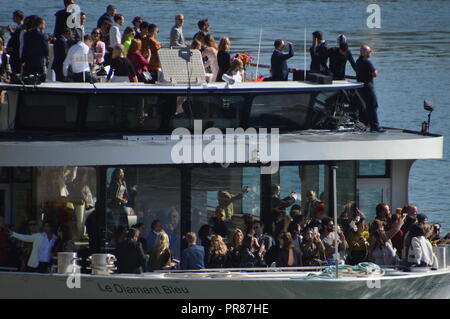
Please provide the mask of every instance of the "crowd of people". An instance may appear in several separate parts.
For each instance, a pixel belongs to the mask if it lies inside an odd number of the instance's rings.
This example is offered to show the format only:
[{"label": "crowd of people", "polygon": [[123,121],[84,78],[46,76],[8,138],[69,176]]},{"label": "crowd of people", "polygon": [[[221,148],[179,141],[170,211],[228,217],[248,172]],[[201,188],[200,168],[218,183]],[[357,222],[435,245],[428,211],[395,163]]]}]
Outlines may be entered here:
[{"label": "crowd of people", "polygon": [[[115,242],[115,254],[119,273],[139,273],[158,270],[185,269],[271,267],[322,266],[336,264],[336,243],[340,261],[353,265],[366,261],[388,266],[400,265],[412,267],[439,267],[431,246],[450,243],[450,233],[441,238],[442,228],[440,224],[430,224],[425,214],[419,214],[416,206],[408,205],[392,213],[387,203],[380,203],[375,207],[376,217],[371,222],[367,221],[363,212],[356,207],[355,202],[351,202],[345,205],[338,219],[338,226],[325,212],[323,202],[316,198],[315,192],[310,189],[308,203],[303,207],[292,203],[293,194],[272,203],[272,219],[268,225],[250,215],[244,215],[242,226],[238,227],[227,221],[225,208],[218,206],[209,223],[202,226],[197,234],[189,231],[182,238],[185,244],[180,257],[175,258],[173,235],[176,225],[164,224],[159,220],[154,219],[148,232],[144,223],[140,222],[129,228],[122,228]],[[58,252],[74,252],[76,248],[71,238],[69,227],[63,224],[56,227],[49,221],[44,221],[39,232],[36,220],[30,220],[22,234],[15,232],[13,227],[5,225],[4,220],[0,217],[0,265],[17,265],[21,271],[48,272],[55,262]],[[305,213],[308,209],[311,213],[310,217]],[[179,217],[177,213],[177,220],[173,222],[179,224]],[[285,210],[290,206],[289,213]]]},{"label": "crowd of people", "polygon": [[[130,26],[126,27],[126,16],[117,12],[116,6],[108,5],[104,14],[98,19],[96,27],[90,32],[86,31],[86,13],[79,13],[78,24],[70,29],[67,22],[72,14],[66,9],[71,5],[75,4],[75,0],[64,0],[64,8],[55,13],[55,25],[53,33],[48,37],[44,32],[46,25],[45,20],[36,15],[25,16],[24,12],[19,10],[14,11],[12,18],[17,28],[8,27],[11,35],[5,47],[4,40],[0,42],[1,64],[1,75],[4,81],[9,81],[13,75],[34,76],[45,82],[47,69],[54,71],[54,79],[58,81],[91,82],[95,81],[101,76],[106,76],[106,81],[123,82],[136,82],[153,83],[161,78],[162,71],[158,53],[162,46],[158,39],[159,29],[156,24],[147,22],[140,16],[134,17]],[[345,36],[341,34],[337,39],[337,46],[329,48],[321,31],[313,31],[312,36],[312,44],[309,50],[311,59],[310,72],[328,75],[335,80],[345,80],[346,63],[350,63],[356,73],[358,82],[364,82],[364,87],[360,90],[367,109],[367,116],[371,131],[384,132],[380,126],[377,113],[378,104],[372,79],[377,76],[378,72],[369,59],[372,51],[368,45],[361,45],[359,58],[355,62]],[[236,82],[245,81],[244,64],[237,54],[234,58],[230,53],[231,43],[229,37],[221,37],[218,45],[210,30],[209,19],[200,19],[197,24],[199,30],[189,44],[183,33],[184,14],[176,14],[172,29],[168,32],[170,47],[174,49],[188,47],[193,50],[200,50],[206,73],[211,74],[209,80],[213,82],[222,82],[225,74]],[[270,77],[263,79],[270,81],[287,81],[290,72],[286,61],[294,55],[294,47],[292,42],[279,39],[274,41],[274,49],[271,59]],[[53,60],[49,66],[49,43],[53,44]],[[287,54],[282,52],[287,45],[289,49]]]},{"label": "crowd of people", "polygon": [[[124,15],[117,12],[117,7],[108,5],[104,14],[98,19],[96,28],[89,32],[85,30],[86,22],[86,14],[81,11],[77,26],[70,28],[67,22],[71,14],[67,9],[70,5],[75,4],[75,0],[64,0],[64,8],[55,13],[55,25],[53,33],[48,36],[45,32],[46,22],[37,15],[26,16],[22,10],[14,10],[12,20],[16,25],[15,29],[9,26],[10,38],[5,47],[3,38],[0,48],[3,57],[2,80],[9,81],[12,75],[36,76],[45,81],[48,70],[54,71],[56,81],[91,82],[97,80],[96,75],[107,76],[107,81],[122,82],[140,82],[151,83],[156,82],[161,75],[161,66],[158,53],[162,46],[157,39],[159,30],[157,25],[146,21],[140,16],[134,17],[131,26],[125,27],[126,19]],[[203,19],[198,22],[199,31],[193,36],[192,43],[187,42],[183,33],[184,15],[177,14],[169,36],[170,48],[190,47],[201,51],[206,73],[212,73],[211,81],[223,81],[221,75],[226,73],[240,81],[243,77],[242,72],[243,66],[238,59],[230,58],[230,40],[226,37],[220,39],[219,46],[209,30],[209,19]],[[49,44],[53,44],[53,60],[49,61],[50,55]]]}]

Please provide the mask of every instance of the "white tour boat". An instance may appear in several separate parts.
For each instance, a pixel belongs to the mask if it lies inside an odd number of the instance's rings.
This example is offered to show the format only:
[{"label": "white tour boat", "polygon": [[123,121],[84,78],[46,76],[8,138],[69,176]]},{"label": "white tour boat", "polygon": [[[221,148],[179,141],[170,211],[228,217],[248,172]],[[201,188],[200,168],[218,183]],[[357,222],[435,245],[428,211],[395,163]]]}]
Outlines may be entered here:
[{"label": "white tour boat", "polygon": [[[115,231],[119,224],[108,204],[108,189],[114,169],[123,168],[131,202],[126,210],[128,225],[143,221],[149,230],[151,220],[160,219],[169,233],[175,257],[179,258],[182,247],[181,236],[190,231],[197,232],[208,220],[218,203],[217,192],[237,194],[247,185],[249,192],[233,203],[228,222],[233,227],[242,225],[245,213],[266,224],[270,217],[271,185],[280,184],[282,196],[294,191],[298,192],[297,204],[304,206],[306,190],[315,190],[330,216],[347,203],[355,200],[370,221],[374,216],[374,207],[379,202],[386,202],[393,208],[407,205],[409,172],[415,160],[442,158],[444,137],[388,127],[385,133],[367,133],[357,119],[361,110],[354,106],[360,82],[334,81],[330,84],[291,81],[273,82],[218,83],[187,86],[178,84],[80,83],[0,84],[0,90],[6,91],[5,103],[0,107],[0,202],[7,222],[17,228],[26,220],[33,219],[67,223],[72,231],[81,259],[93,253],[87,245],[96,245],[96,252],[113,253]],[[207,298],[231,299],[341,298],[450,298],[450,269],[444,253],[448,248],[442,247],[438,269],[415,272],[405,272],[397,268],[347,270],[339,269],[338,277],[322,273],[322,267],[229,269],[211,269],[187,272],[177,271],[155,272],[136,275],[89,273],[52,273],[44,274],[19,272],[13,267],[4,267],[0,275],[0,298],[173,298],[184,299]],[[85,227],[95,205],[99,218],[94,230]],[[173,116],[183,106],[185,116]],[[95,242],[90,234],[100,234]]]}]

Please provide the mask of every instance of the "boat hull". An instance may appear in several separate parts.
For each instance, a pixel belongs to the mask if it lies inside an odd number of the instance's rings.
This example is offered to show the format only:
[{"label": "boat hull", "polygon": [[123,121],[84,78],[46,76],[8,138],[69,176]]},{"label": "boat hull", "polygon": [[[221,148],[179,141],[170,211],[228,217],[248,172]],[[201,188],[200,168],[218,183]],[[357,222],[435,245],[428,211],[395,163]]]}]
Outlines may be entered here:
[{"label": "boat hull", "polygon": [[[208,275],[209,278],[173,276],[164,274],[125,275],[112,275],[108,276],[94,275],[81,275],[76,278],[60,274],[6,273],[0,273],[0,298],[51,298],[76,299],[80,298],[99,299],[109,298],[152,299],[308,299],[323,298],[327,299],[354,298],[365,299],[369,298],[440,299],[450,299],[450,270],[418,274],[401,274],[368,278],[346,277],[338,279],[311,279],[297,273],[271,273],[240,275],[236,277],[210,278],[214,276]],[[79,282],[80,288],[68,288],[67,281],[73,284]]]}]

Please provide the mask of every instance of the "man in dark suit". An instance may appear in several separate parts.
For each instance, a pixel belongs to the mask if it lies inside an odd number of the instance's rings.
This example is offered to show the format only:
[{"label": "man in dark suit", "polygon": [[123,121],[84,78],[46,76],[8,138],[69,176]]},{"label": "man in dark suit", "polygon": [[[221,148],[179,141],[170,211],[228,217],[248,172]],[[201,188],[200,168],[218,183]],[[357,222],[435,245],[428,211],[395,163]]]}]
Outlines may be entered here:
[{"label": "man in dark suit", "polygon": [[199,20],[197,24],[198,26],[199,31],[193,36],[193,40],[196,39],[199,34],[203,34],[203,36],[206,36],[209,32],[210,25],[208,19],[201,19],[203,20]]},{"label": "man in dark suit", "polygon": [[54,43],[54,58],[52,68],[54,70],[57,81],[63,81],[64,77],[63,72],[63,63],[67,55],[69,48],[69,41],[72,37],[72,29],[66,28],[61,36],[60,35]]},{"label": "man in dark suit", "polygon": [[[287,64],[287,60],[293,56],[294,56],[293,44],[290,42],[286,42],[280,39],[276,39],[274,43],[275,50],[274,51],[271,58],[271,70],[272,74],[271,81],[287,81],[288,79],[289,70]],[[286,43],[289,45],[289,52],[286,54],[282,53]]]},{"label": "man in dark suit", "polygon": [[48,41],[46,37],[43,32],[45,28],[45,22],[41,17],[36,17],[33,22],[31,29],[25,33],[24,37],[24,41],[22,57],[24,64],[24,68],[23,75],[39,74],[44,75],[45,73],[45,69],[49,52],[48,49]]},{"label": "man in dark suit", "polygon": [[364,83],[364,87],[359,89],[360,94],[364,101],[366,106],[366,111],[368,116],[368,120],[370,127],[370,131],[373,132],[383,133],[385,131],[380,126],[377,113],[378,107],[377,97],[376,97],[373,78],[378,76],[379,72],[373,65],[369,59],[371,55],[372,49],[367,45],[362,45],[360,48],[360,55],[356,63],[356,71],[357,81]]},{"label": "man in dark suit", "polygon": [[328,72],[327,62],[328,58],[328,52],[327,45],[325,40],[323,40],[323,35],[321,31],[314,31],[313,34],[313,44],[310,48],[311,62],[310,67],[310,71],[325,74],[329,73]]},{"label": "man in dark suit", "polygon": [[181,269],[192,270],[202,269],[205,268],[204,262],[205,254],[204,247],[196,244],[197,239],[195,233],[189,231],[185,236],[186,241],[189,247],[185,248],[182,253],[181,264]]},{"label": "man in dark suit", "polygon": [[118,273],[125,273],[138,274],[142,273],[146,258],[141,244],[138,240],[139,235],[139,231],[131,227],[128,231],[127,238],[123,241],[118,244],[117,245],[115,253],[117,260],[116,264]]},{"label": "man in dark suit", "polygon": [[13,11],[13,20],[17,25],[15,30],[10,29],[11,36],[7,44],[7,53],[11,56],[10,61],[12,72],[13,74],[17,74],[21,72],[20,49],[20,34],[23,28],[24,12],[19,10]]},{"label": "man in dark suit", "polygon": [[116,7],[112,5],[108,5],[106,11],[98,20],[97,24],[97,28],[101,28],[101,26],[104,20],[108,20],[112,23],[114,22],[113,19],[113,18],[117,12],[116,9]]},{"label": "man in dark suit", "polygon": [[75,3],[75,0],[63,0],[64,4],[64,9],[58,10],[55,14],[55,23],[54,32],[53,36],[56,38],[63,34],[65,29],[69,27],[67,24],[67,21],[68,17],[72,14],[69,12],[67,12],[67,7]]}]

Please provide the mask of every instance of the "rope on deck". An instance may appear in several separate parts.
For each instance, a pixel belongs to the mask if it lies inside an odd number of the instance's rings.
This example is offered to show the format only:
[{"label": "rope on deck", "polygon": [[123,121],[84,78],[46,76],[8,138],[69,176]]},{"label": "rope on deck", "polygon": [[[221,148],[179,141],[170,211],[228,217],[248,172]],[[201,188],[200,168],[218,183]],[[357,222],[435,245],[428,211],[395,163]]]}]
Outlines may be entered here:
[{"label": "rope on deck", "polygon": [[[339,274],[342,276],[362,277],[377,276],[383,276],[386,272],[376,264],[368,262],[364,262],[354,266],[348,265],[338,265]],[[319,274],[311,273],[306,277],[310,279],[315,278],[331,279],[336,278],[336,266],[332,265],[322,270],[322,273]]]}]

